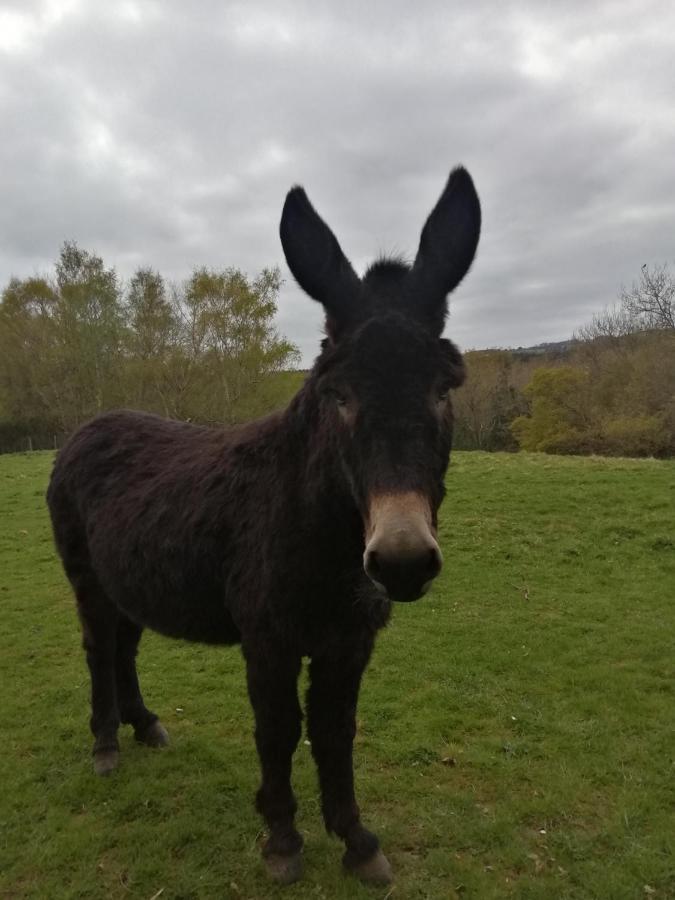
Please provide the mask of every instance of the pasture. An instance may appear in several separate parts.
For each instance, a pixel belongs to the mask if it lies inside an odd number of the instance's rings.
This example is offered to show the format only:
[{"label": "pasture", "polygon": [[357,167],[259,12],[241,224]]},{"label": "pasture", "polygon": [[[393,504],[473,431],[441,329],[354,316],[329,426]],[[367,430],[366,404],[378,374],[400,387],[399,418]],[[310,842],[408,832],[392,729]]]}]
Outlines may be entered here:
[{"label": "pasture", "polygon": [[439,531],[446,566],[429,596],[415,604],[398,606],[380,639],[362,688],[354,763],[364,823],[373,825],[395,870],[394,889],[367,888],[341,872],[341,845],[323,833],[313,762],[304,740],[297,749],[294,776],[306,862],[305,880],[287,889],[268,884],[259,858],[260,820],[252,805],[259,773],[240,651],[184,644],[145,634],[138,665],[147,698],[169,730],[173,746],[162,752],[135,745],[128,728],[121,731],[121,768],[108,779],[95,778],[91,768],[87,674],[73,601],[53,548],[44,500],[52,453],[0,456],[0,672],[1,684],[0,898],[14,898],[337,898],[667,898],[675,894],[675,462],[467,453],[453,455]]}]

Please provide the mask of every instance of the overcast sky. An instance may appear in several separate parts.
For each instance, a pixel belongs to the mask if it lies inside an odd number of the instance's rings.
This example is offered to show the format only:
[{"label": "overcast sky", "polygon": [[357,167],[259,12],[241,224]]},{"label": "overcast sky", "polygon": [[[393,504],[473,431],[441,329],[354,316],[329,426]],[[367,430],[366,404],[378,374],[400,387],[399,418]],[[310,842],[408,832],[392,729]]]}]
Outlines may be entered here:
[{"label": "overcast sky", "polygon": [[300,346],[306,365],[314,357],[321,331],[321,310],[295,286],[284,262],[278,236],[279,216],[287,188],[301,182],[359,272],[382,251],[414,256],[421,228],[452,167],[461,161],[473,175],[483,206],[483,232],[474,268],[453,296],[447,332],[463,349],[523,345],[566,338],[637,276],[642,264],[675,261],[675,4],[671,2],[590,2],[454,3],[438,0],[244,2],[125,2],[0,0],[0,283],[51,269],[64,239],[73,239],[127,276],[139,265],[150,265],[171,279],[184,278],[195,265],[237,266],[251,273],[278,263],[287,279],[279,301],[279,329]]}]

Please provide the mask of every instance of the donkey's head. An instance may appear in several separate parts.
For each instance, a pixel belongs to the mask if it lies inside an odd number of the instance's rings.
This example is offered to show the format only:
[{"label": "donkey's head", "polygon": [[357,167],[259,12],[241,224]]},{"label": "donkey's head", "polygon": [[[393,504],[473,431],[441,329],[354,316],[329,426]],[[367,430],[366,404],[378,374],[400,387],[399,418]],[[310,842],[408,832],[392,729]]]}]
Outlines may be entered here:
[{"label": "donkey's head", "polygon": [[302,188],[294,187],[286,198],[280,226],[281,239],[288,264],[299,285],[325,308],[327,337],[311,378],[318,394],[322,420],[335,439],[346,478],[363,519],[365,537],[364,570],[377,587],[395,601],[418,600],[439,572],[443,561],[436,537],[437,512],[444,493],[443,482],[452,442],[452,410],[449,392],[464,380],[463,360],[455,345],[441,337],[447,310],[446,295],[458,285],[472,264],[480,232],[480,205],[472,180],[464,168],[454,169],[442,194],[424,226],[415,262],[411,267],[397,260],[378,261],[359,279],[332,232],[315,211]]}]

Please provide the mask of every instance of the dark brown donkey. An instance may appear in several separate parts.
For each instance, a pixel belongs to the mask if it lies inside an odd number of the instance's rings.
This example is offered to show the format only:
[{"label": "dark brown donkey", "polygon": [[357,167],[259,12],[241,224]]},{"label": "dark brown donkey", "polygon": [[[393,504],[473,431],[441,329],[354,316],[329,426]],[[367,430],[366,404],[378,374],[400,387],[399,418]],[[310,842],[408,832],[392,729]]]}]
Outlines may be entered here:
[{"label": "dark brown donkey", "polygon": [[308,656],[311,682],[307,695],[307,730],[318,771],[326,828],[346,842],[345,866],[365,880],[387,882],[392,872],[375,836],[362,825],[353,787],[352,750],[359,685],[378,631],[388,620],[391,601],[414,601],[423,595],[439,572],[442,560],[435,532],[453,434],[449,390],[463,382],[464,370],[459,350],[440,337],[447,312],[446,294],[458,285],[473,261],[480,230],[480,204],[468,172],[455,168],[424,227],[413,266],[392,259],[375,262],[361,280],[300,186],[290,190],[279,227],[286,260],[299,285],[325,308],[327,338],[306,382],[285,411],[233,429],[212,429],[127,411],[104,414],[83,426],[58,455],[47,495],[56,543],[76,597],[90,673],[94,767],[102,775],[119,765],[119,722],[132,724],[137,740],[154,747],[166,744],[169,737],[155,714],[144,705],[134,661],[142,631],[147,627],[169,636],[210,643],[242,645],[263,778],[255,800],[270,833],[262,852],[271,876],[286,883],[300,876],[302,839],[295,826],[296,803],[290,781],[293,752],[300,737],[302,714],[296,684],[303,656]]}]

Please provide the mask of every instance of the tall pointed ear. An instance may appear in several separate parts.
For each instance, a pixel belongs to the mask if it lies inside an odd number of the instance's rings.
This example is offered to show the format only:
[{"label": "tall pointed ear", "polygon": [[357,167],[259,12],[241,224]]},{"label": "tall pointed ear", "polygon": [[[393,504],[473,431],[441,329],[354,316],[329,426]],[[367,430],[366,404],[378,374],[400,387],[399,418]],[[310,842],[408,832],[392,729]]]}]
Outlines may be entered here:
[{"label": "tall pointed ear", "polygon": [[481,220],[480,202],[470,175],[463,167],[458,167],[451,172],[443,193],[428,218],[422,231],[418,252],[409,276],[409,282],[415,311],[440,335],[447,313],[447,295],[460,283],[472,264],[480,236]]},{"label": "tall pointed ear", "polygon": [[357,317],[361,283],[331,230],[314,209],[302,187],[296,186],[287,193],[280,224],[280,237],[287,263],[294,277],[302,289],[314,299],[322,303],[326,311],[328,333],[334,338]]}]

